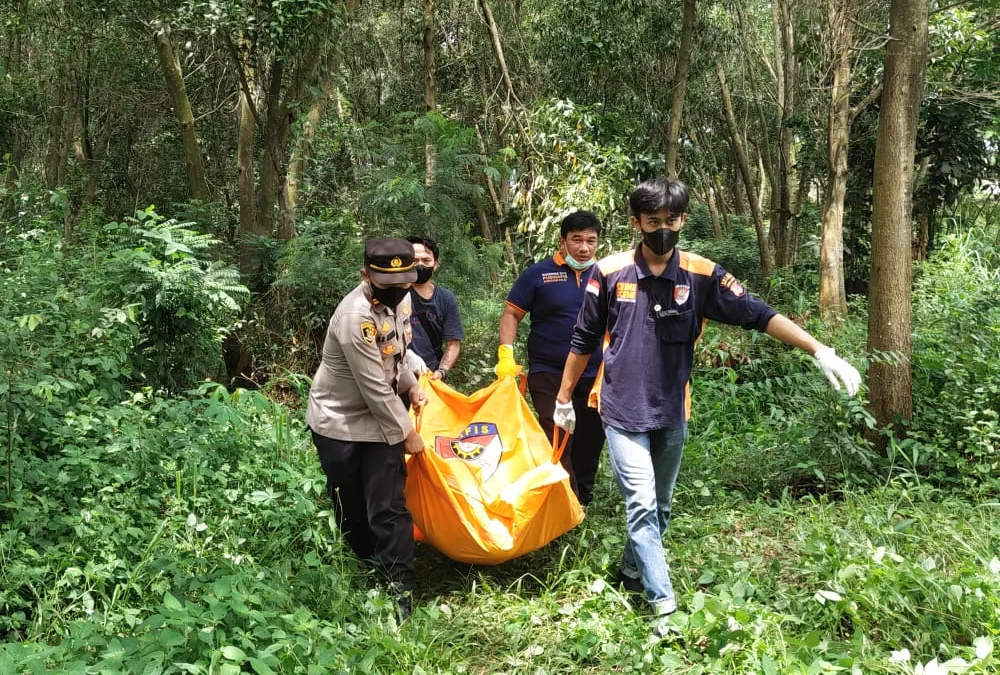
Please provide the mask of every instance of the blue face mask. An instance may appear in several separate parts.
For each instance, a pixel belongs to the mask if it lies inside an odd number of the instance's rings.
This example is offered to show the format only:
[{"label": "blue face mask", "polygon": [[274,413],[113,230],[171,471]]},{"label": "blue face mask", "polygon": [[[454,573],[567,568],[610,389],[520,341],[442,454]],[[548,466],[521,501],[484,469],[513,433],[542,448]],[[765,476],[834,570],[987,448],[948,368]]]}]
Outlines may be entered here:
[{"label": "blue face mask", "polygon": [[566,254],[565,259],[566,263],[573,269],[577,271],[582,271],[588,269],[595,263],[595,259],[592,258],[583,263],[579,262],[570,255]]}]

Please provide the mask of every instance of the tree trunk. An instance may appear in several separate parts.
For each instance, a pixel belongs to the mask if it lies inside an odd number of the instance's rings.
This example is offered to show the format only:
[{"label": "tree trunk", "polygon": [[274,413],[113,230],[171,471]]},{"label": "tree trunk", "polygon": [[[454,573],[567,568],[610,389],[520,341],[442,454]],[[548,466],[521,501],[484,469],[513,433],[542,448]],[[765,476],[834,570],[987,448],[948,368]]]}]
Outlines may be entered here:
[{"label": "tree trunk", "polygon": [[[716,239],[722,239],[722,233],[715,189],[715,184],[709,174],[704,168],[704,163],[698,162],[694,167],[700,182],[705,201],[708,207],[713,229],[713,234]],[[699,156],[704,152],[697,133],[693,127],[689,127],[687,133],[693,148]]]},{"label": "tree trunk", "polygon": [[[425,75],[424,90],[425,110],[429,113],[436,111],[435,68],[435,36],[434,29],[435,17],[434,0],[423,0],[423,18],[424,22],[423,45],[423,55]],[[425,186],[429,187],[435,184],[436,180],[437,150],[435,142],[431,138],[425,145]]]},{"label": "tree trunk", "polygon": [[672,103],[667,126],[667,139],[665,163],[665,172],[668,177],[677,177],[677,162],[682,115],[689,76],[695,15],[695,0],[684,0],[681,40],[676,62]]},{"label": "tree trunk", "polygon": [[[509,264],[515,275],[519,273],[509,227],[504,225],[501,230],[503,237],[503,246],[505,254]],[[497,219],[502,219],[504,215],[504,211],[502,203],[493,181],[489,174],[484,174],[484,177],[490,197],[490,201]],[[480,152],[483,156],[487,156],[487,151],[481,131],[477,122],[475,129],[478,141]]]},{"label": "tree trunk", "polygon": [[477,221],[479,226],[481,236],[486,244],[491,244],[494,242],[494,238],[488,217],[487,216],[485,210],[480,204],[476,204],[475,208]]},{"label": "tree trunk", "polygon": [[118,111],[114,108],[109,108],[104,117],[96,143],[88,142],[84,145],[87,149],[85,159],[87,182],[83,197],[75,218],[76,223],[82,218],[89,206],[94,202],[102,173],[103,165],[114,129]]},{"label": "tree trunk", "polygon": [[53,83],[54,105],[50,106],[47,112],[47,133],[44,175],[46,188],[51,190],[64,184],[66,170],[74,122],[73,115],[75,111],[75,93],[73,89],[73,76],[70,66],[64,64],[58,68],[57,82]]},{"label": "tree trunk", "polygon": [[494,52],[501,70],[502,78],[506,86],[508,97],[507,103],[510,104],[518,100],[511,79],[505,57],[500,37],[500,33],[489,6],[487,0],[477,0],[483,12],[484,17],[486,21]]},{"label": "tree trunk", "polygon": [[[912,188],[916,132],[923,85],[928,39],[928,0],[892,0],[890,11],[890,38],[887,44],[882,101],[876,145],[873,192],[872,263],[869,299],[868,346],[872,356],[868,373],[871,411],[880,427],[892,424],[898,419],[909,421],[912,417],[911,329],[911,244]],[[894,358],[883,358],[888,351]]]},{"label": "tree trunk", "polygon": [[262,132],[263,153],[260,168],[257,188],[256,223],[254,234],[271,237],[274,233],[276,199],[279,186],[284,183],[284,163],[290,124],[288,120],[290,112],[283,103],[280,95],[284,70],[284,61],[276,59],[271,65],[266,96],[265,123]]},{"label": "tree trunk", "polygon": [[201,151],[198,142],[192,108],[188,97],[180,63],[173,49],[169,36],[165,30],[161,29],[154,32],[154,42],[169,96],[179,123],[182,144],[191,196],[199,201],[210,201],[212,197],[206,178]]},{"label": "tree trunk", "polygon": [[[10,154],[3,177],[3,182],[5,197],[0,203],[0,215],[4,214],[7,208],[13,208],[15,186],[21,172],[21,168],[25,155],[24,133],[17,123],[9,125],[8,130],[9,150]],[[2,66],[6,71],[8,77],[14,79],[20,76],[22,68],[22,42],[19,27],[11,23],[3,33],[5,49],[3,55]],[[22,0],[18,5],[16,12],[23,12],[26,3]]]},{"label": "tree trunk", "polygon": [[737,158],[737,163],[749,200],[757,236],[762,275],[766,278],[771,276],[773,270],[767,235],[759,206],[746,152],[739,131],[734,114],[730,95],[721,63],[717,61],[716,69],[732,146]]},{"label": "tree trunk", "polygon": [[733,209],[735,216],[744,217],[749,213],[748,198],[743,180],[742,175],[738,167],[739,163],[739,159],[734,146],[731,142],[728,145],[730,157],[728,177],[728,183],[731,187],[730,192],[733,198]]},{"label": "tree trunk", "polygon": [[723,190],[721,182],[717,175],[712,177],[713,180],[714,190],[722,222],[722,231],[724,235],[732,233],[732,225],[730,221],[725,199],[725,193]]},{"label": "tree trunk", "polygon": [[289,163],[285,181],[283,205],[279,212],[279,238],[288,241],[296,235],[297,208],[299,199],[299,191],[309,158],[316,129],[324,117],[331,98],[336,95],[336,84],[340,67],[339,53],[337,49],[331,46],[327,54],[318,85],[319,95],[315,97],[303,122],[301,132],[296,140]]},{"label": "tree trunk", "polygon": [[239,198],[240,268],[242,275],[247,276],[256,272],[252,249],[242,237],[255,233],[257,220],[256,213],[254,164],[254,140],[256,128],[254,93],[251,88],[254,78],[249,42],[244,40],[242,60],[238,67],[242,69],[243,82],[240,88],[239,107],[239,123],[237,139],[238,191]]},{"label": "tree trunk", "polygon": [[775,207],[771,224],[775,246],[774,251],[776,267],[787,267],[794,263],[794,253],[797,248],[795,232],[794,193],[796,184],[794,136],[792,123],[795,112],[795,89],[797,73],[797,62],[795,51],[794,26],[787,0],[779,0],[772,4],[776,34],[776,63],[780,63],[779,74],[781,81],[779,88],[779,140],[776,194],[773,203]]},{"label": "tree trunk", "polygon": [[850,14],[851,0],[831,0],[829,11],[829,30],[833,54],[833,81],[828,118],[828,174],[821,219],[819,309],[822,320],[837,322],[846,317],[847,307],[843,259],[843,222],[848,172],[848,152],[851,122],[849,101],[851,68],[850,61],[850,48],[852,41],[852,24]]}]

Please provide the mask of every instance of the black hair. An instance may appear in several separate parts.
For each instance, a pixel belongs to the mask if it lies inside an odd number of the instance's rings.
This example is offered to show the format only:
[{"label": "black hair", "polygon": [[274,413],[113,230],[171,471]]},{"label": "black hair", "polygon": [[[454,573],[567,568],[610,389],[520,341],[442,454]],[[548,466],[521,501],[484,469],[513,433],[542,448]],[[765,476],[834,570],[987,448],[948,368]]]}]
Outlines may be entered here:
[{"label": "black hair", "polygon": [[662,176],[644,181],[637,186],[630,195],[629,204],[633,216],[639,220],[641,214],[651,215],[665,208],[672,215],[680,215],[687,212],[689,201],[689,195],[687,186],[678,180]]},{"label": "black hair", "polygon": [[432,239],[423,235],[410,235],[404,238],[412,244],[420,244],[430,251],[434,258],[435,263],[439,261],[439,248],[437,243]]},{"label": "black hair", "polygon": [[560,237],[565,238],[568,233],[577,231],[594,230],[598,237],[601,233],[601,225],[599,220],[594,213],[587,211],[577,211],[570,214],[563,219],[560,230]]}]

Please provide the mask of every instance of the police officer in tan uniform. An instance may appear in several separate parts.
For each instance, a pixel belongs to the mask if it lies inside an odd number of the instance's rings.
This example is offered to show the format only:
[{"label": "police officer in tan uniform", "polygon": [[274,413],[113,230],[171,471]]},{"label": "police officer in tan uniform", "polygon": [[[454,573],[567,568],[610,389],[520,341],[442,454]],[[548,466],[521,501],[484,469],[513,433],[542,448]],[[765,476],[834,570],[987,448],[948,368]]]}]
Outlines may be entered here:
[{"label": "police officer in tan uniform", "polygon": [[341,301],[329,322],[321,361],[310,390],[306,417],[327,481],[327,487],[343,535],[360,559],[373,561],[388,578],[397,596],[400,618],[408,617],[414,572],[414,543],[412,517],[405,507],[404,489],[406,474],[404,453],[422,453],[424,445],[407,412],[410,403],[419,408],[426,403],[426,395],[418,386],[413,363],[406,355],[412,338],[409,288],[416,279],[413,245],[401,238],[385,238],[366,241],[361,283]]}]

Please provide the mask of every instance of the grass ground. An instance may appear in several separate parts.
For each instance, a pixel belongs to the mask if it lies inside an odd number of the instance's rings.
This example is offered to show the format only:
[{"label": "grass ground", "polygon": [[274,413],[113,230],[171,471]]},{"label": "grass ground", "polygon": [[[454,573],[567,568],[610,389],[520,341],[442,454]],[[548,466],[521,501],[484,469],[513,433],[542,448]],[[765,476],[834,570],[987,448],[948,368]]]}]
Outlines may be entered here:
[{"label": "grass ground", "polygon": [[15,466],[20,483],[0,528],[0,673],[180,673],[234,675],[238,673],[518,673],[905,673],[925,675],[999,672],[992,641],[1000,630],[1000,507],[994,491],[948,493],[910,478],[862,490],[750,491],[733,477],[716,475],[718,463],[695,434],[680,478],[667,550],[680,606],[665,640],[652,640],[643,604],[611,585],[624,540],[622,507],[604,465],[585,522],[539,551],[494,568],[452,563],[424,544],[419,547],[415,611],[409,621],[397,626],[391,599],[377,588],[340,543],[323,489],[322,474],[306,436],[283,409],[259,397],[229,403],[218,397],[210,402],[119,407],[86,420],[93,433],[74,427],[78,443],[47,459],[28,458]]}]

